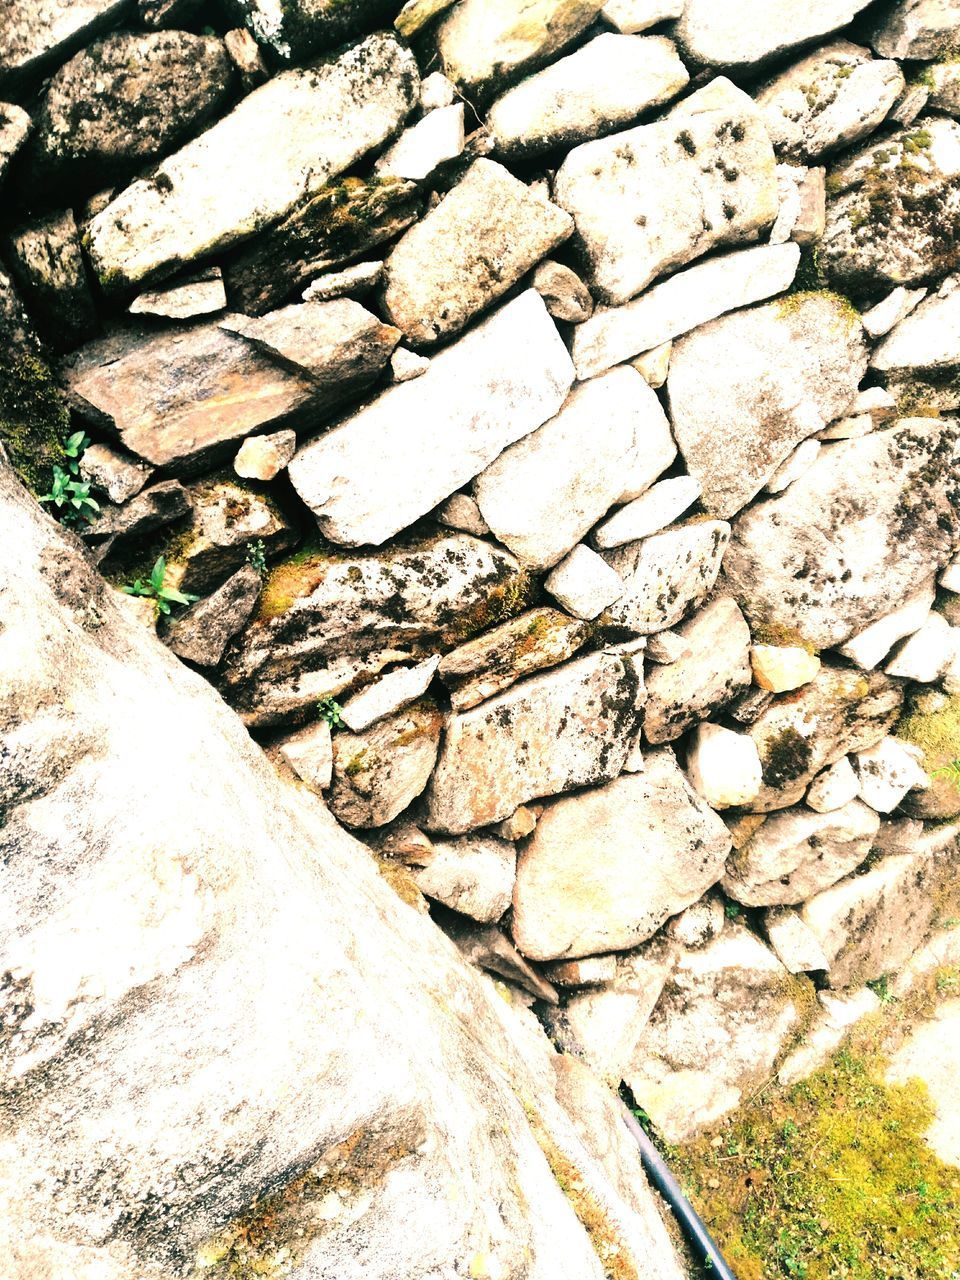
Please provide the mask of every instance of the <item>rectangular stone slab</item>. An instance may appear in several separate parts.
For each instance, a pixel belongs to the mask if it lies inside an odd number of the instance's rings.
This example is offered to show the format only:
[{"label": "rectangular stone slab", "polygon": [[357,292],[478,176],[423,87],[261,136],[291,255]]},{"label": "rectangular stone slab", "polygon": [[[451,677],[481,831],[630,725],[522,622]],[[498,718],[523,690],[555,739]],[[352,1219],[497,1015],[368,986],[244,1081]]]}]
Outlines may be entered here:
[{"label": "rectangular stone slab", "polygon": [[315,514],[323,535],[343,545],[380,544],[414,523],[482,471],[507,446],[538,427],[559,409],[573,380],[573,365],[540,297],[531,289],[510,302],[456,343],[437,354],[422,377],[392,387],[301,450],[290,465],[289,474],[296,491]]}]

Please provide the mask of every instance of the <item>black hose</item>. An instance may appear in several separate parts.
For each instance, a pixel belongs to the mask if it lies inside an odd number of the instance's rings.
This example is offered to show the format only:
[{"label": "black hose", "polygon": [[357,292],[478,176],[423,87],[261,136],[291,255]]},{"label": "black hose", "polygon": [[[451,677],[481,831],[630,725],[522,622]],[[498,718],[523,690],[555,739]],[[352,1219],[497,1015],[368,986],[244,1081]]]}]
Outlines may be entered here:
[{"label": "black hose", "polygon": [[726,1262],[706,1226],[683,1192],[675,1178],[648,1135],[627,1107],[621,1102],[624,1123],[639,1147],[644,1169],[651,1182],[668,1203],[698,1259],[716,1280],[737,1280]]}]

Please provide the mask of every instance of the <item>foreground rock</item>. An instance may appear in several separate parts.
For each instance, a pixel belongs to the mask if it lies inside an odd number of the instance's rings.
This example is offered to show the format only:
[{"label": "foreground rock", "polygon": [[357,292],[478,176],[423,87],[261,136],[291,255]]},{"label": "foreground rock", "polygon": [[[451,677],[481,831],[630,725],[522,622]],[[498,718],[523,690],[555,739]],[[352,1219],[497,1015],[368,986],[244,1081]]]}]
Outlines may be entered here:
[{"label": "foreground rock", "polygon": [[513,936],[521,952],[535,961],[571,958],[629,948],[652,936],[666,919],[699,899],[719,877],[731,843],[725,826],[687,784],[670,750],[649,754],[642,774],[625,775],[603,787],[548,804],[519,860],[514,901]]},{"label": "foreground rock", "polygon": [[127,0],[86,0],[81,4],[65,3],[61,0],[11,0],[0,18],[0,85],[29,81],[39,75],[46,66],[66,56],[100,31],[107,28],[120,17],[127,6]]},{"label": "foreground rock", "polygon": [[420,518],[483,470],[508,445],[534,430],[558,410],[574,377],[568,354],[539,296],[531,289],[507,304],[455,344],[438,353],[422,377],[396,385],[298,453],[288,469],[292,483],[304,502],[313,510],[323,535],[342,544],[382,543]]},{"label": "foreground rock", "polygon": [[642,666],[631,657],[600,653],[569,663],[555,671],[530,678],[469,712],[453,715],[447,727],[438,763],[425,798],[424,825],[429,829],[458,834],[503,820],[531,799],[607,781],[619,773],[636,730],[642,698]]},{"label": "foreground rock", "polygon": [[924,579],[947,562],[960,534],[955,503],[960,467],[957,425],[949,421],[910,419],[890,429],[836,445],[822,454],[810,469],[779,496],[754,506],[737,520],[724,564],[726,581],[750,620],[782,627],[820,648],[838,644],[903,603]]},{"label": "foreground rock", "polygon": [[741,0],[735,5],[719,7],[710,0],[687,0],[675,31],[682,48],[695,62],[712,66],[747,68],[763,63],[795,47],[837,30],[851,21],[858,12],[867,7],[869,0],[818,0],[813,5],[801,0]]},{"label": "foreground rock", "polygon": [[[93,219],[88,231],[88,251],[95,270],[106,290],[128,287],[235,244],[291,211],[297,202],[316,193],[323,184],[387,139],[398,127],[415,104],[420,83],[414,59],[391,35],[374,35],[343,53],[338,59],[313,68],[284,71],[242,100],[232,112],[165,162],[150,179],[135,182]],[[321,140],[317,146],[303,147],[304,137]]]},{"label": "foreground rock", "polygon": [[842,298],[819,293],[797,295],[787,300],[725,316],[675,342],[667,385],[676,439],[689,471],[702,483],[704,507],[718,516],[731,517],[756,495],[797,444],[841,414],[850,404],[866,368],[867,358],[860,323]]},{"label": "foreground rock", "polygon": [[[662,121],[579,146],[568,155],[555,178],[553,198],[576,218],[575,243],[587,262],[596,291],[608,303],[624,303],[666,270],[685,264],[711,249],[753,239],[775,220],[779,203],[773,149],[752,101],[726,79],[718,79],[696,92]],[[661,174],[657,185],[648,181],[652,169]],[[708,151],[711,159],[705,172],[702,152]]]},{"label": "foreground rock", "polygon": [[[493,1268],[549,1280],[571,1267],[586,1280],[602,1280],[606,1271],[576,1213],[585,1203],[566,1182],[560,1191],[543,1148],[584,1187],[594,1217],[601,1205],[606,1244],[656,1280],[677,1280],[682,1275],[631,1148],[607,1095],[579,1069],[579,1091],[568,1112],[558,1100],[561,1065],[534,1023],[508,1007],[424,918],[403,904],[376,873],[364,849],[339,830],[307,793],[288,790],[216,695],[115,606],[101,581],[3,468],[0,538],[18,553],[3,558],[3,667],[13,675],[3,692],[4,779],[2,970],[18,976],[4,987],[4,1088],[14,1107],[0,1157],[0,1246],[11,1276],[95,1274],[121,1280],[263,1271],[282,1252],[289,1276],[330,1273],[344,1280],[427,1280],[441,1260],[485,1254]],[[130,760],[145,777],[162,777],[188,820],[156,824]],[[598,1107],[608,1139],[580,1137],[580,1118]],[[73,722],[64,753],[64,714]]]}]

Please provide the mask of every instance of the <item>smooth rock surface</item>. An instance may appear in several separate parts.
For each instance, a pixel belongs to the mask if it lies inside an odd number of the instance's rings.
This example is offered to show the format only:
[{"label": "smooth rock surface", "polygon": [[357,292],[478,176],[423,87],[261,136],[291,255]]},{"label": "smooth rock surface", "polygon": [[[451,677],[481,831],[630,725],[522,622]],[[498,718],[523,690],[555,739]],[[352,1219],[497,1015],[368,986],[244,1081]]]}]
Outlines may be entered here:
[{"label": "smooth rock surface", "polygon": [[720,67],[749,68],[765,62],[793,48],[842,28],[867,6],[870,0],[738,0],[738,4],[719,7],[710,0],[686,0],[684,11],[676,28],[676,35],[683,49],[695,62]]},{"label": "smooth rock surface", "polygon": [[739,733],[709,722],[701,722],[692,736],[687,753],[687,774],[693,786],[712,808],[720,810],[749,804],[759,794],[762,778],[762,768],[756,744],[747,734]]},{"label": "smooth rock surface", "polygon": [[655,483],[647,492],[621,508],[596,528],[591,539],[599,549],[609,549],[656,533],[680,517],[700,497],[700,483],[692,477],[682,476]]},{"label": "smooth rock surface", "polygon": [[418,122],[404,131],[397,140],[383,153],[374,166],[374,173],[394,176],[415,181],[423,181],[440,165],[459,156],[464,151],[464,105],[460,103],[430,111]]},{"label": "smooth rock surface", "polygon": [[502,917],[511,904],[516,872],[516,854],[512,844],[487,834],[447,841],[437,840],[433,841],[434,856],[427,866],[412,873],[419,889],[428,897],[481,923],[494,923]]},{"label": "smooth rock surface", "polygon": [[214,267],[193,273],[187,278],[173,282],[167,286],[139,294],[128,309],[131,315],[145,315],[174,320],[189,320],[226,310],[227,302],[221,269]]},{"label": "smooth rock surface", "polygon": [[839,648],[839,652],[865,670],[874,669],[890,651],[897,641],[918,631],[929,617],[936,595],[936,580],[931,574],[917,589],[909,594],[902,604],[859,631]]},{"label": "smooth rock surface", "polygon": [[296,433],[290,429],[267,435],[248,437],[240,447],[233,463],[234,470],[240,478],[260,480],[264,482],[274,479],[288,465],[296,450]]},{"label": "smooth rock surface", "polygon": [[801,646],[760,645],[754,645],[751,651],[751,663],[755,683],[761,688],[774,693],[787,692],[800,687],[814,679],[820,668],[821,660]]},{"label": "smooth rock surface", "polygon": [[575,617],[587,620],[595,619],[608,606],[618,599],[623,592],[623,583],[613,569],[591,548],[581,543],[572,550],[551,572],[544,581],[544,590],[560,604],[562,608]]},{"label": "smooth rock surface", "polygon": [[331,727],[327,719],[321,719],[282,740],[278,749],[280,756],[310,790],[320,795],[329,788],[332,780],[333,761]]},{"label": "smooth rock surface", "polygon": [[879,371],[885,382],[897,397],[920,403],[932,408],[951,409],[960,406],[960,394],[954,385],[960,366],[957,349],[960,338],[960,278],[953,274],[944,280],[939,289],[922,300],[917,307],[895,325],[871,355],[870,366]]},{"label": "smooth rock surface", "polygon": [[664,21],[679,17],[683,12],[684,0],[607,0],[601,11],[602,18],[622,33],[629,34],[644,31]]},{"label": "smooth rock surface", "polygon": [[888,813],[897,807],[911,790],[925,787],[930,780],[918,760],[923,754],[915,747],[905,744],[895,737],[887,736],[871,747],[855,753],[852,758],[860,785],[860,794],[863,800],[879,813]]},{"label": "smooth rock surface", "polygon": [[730,526],[722,521],[707,520],[675,527],[636,542],[605,552],[603,556],[624,582],[624,594],[607,612],[608,621],[643,635],[672,627],[705,600],[715,584],[729,539]]}]

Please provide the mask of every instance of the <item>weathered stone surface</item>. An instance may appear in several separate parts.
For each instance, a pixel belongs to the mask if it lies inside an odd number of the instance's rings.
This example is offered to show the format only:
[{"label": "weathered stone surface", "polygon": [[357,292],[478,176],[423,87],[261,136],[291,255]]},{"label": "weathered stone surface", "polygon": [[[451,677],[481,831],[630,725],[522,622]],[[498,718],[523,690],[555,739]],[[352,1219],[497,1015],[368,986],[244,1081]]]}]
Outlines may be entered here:
[{"label": "weathered stone surface", "polygon": [[665,935],[685,947],[696,949],[705,946],[720,934],[724,927],[726,918],[722,895],[715,891],[710,891],[701,899],[670,920],[665,927]]},{"label": "weathered stone surface", "polygon": [[239,73],[244,90],[248,92],[265,82],[269,77],[269,70],[258,45],[251,33],[244,28],[233,28],[225,33],[223,39],[226,52]]},{"label": "weathered stone surface", "polygon": [[590,632],[584,623],[571,619],[555,609],[542,608],[533,610],[488,631],[444,656],[439,664],[439,676],[448,689],[454,710],[464,711],[499,693],[524,676],[570,658],[586,641]]},{"label": "weathered stone surface", "polygon": [[842,881],[807,902],[800,915],[817,936],[830,962],[829,984],[836,988],[853,986],[896,971],[924,941],[937,914],[937,899],[960,889],[960,864],[957,853],[956,826],[933,829],[916,840],[913,852],[885,857],[864,874]]},{"label": "weathered stone surface", "polygon": [[844,756],[817,776],[811,784],[805,796],[805,805],[819,813],[828,813],[839,809],[857,797],[860,792],[860,783],[849,757]]},{"label": "weathered stone surface", "polygon": [[477,835],[447,841],[437,840],[433,842],[434,856],[426,867],[412,873],[419,889],[428,897],[481,923],[494,923],[502,917],[511,903],[516,872],[516,854],[513,844],[489,835]]},{"label": "weathered stone surface", "polygon": [[85,271],[77,228],[72,212],[67,210],[44,217],[12,232],[6,240],[11,269],[40,334],[57,350],[69,350],[93,335],[97,329],[97,318]]},{"label": "weathered stone surface", "polygon": [[936,578],[932,574],[896,608],[869,624],[838,649],[840,653],[864,669],[869,670],[877,666],[888,653],[897,641],[916,632],[925,622],[929,616],[936,596]]},{"label": "weathered stone surface", "polygon": [[[434,929],[392,893],[367,856],[306,793],[286,788],[218,696],[113,604],[112,595],[6,472],[0,497],[2,563],[4,744],[3,971],[19,974],[3,998],[8,1040],[4,1085],[13,1107],[0,1162],[0,1246],[10,1275],[155,1280],[178,1273],[263,1269],[285,1247],[289,1274],[329,1273],[341,1280],[424,1280],[452,1258],[472,1259],[481,1248],[497,1268],[549,1280],[570,1269],[585,1280],[603,1280],[604,1266],[544,1159],[540,1143],[555,1152],[616,1229],[616,1246],[653,1280],[679,1280],[682,1274],[637,1162],[615,1173],[569,1118],[609,1106],[597,1084],[569,1108],[559,1102],[554,1054],[533,1021],[507,1006]],[[143,778],[162,778],[186,820],[157,823],[155,807],[144,804]],[[602,1132],[616,1142],[616,1115]]]},{"label": "weathered stone surface", "polygon": [[331,811],[339,821],[349,827],[378,827],[390,822],[406,809],[425,787],[435,764],[444,718],[433,702],[425,700],[358,733],[338,732],[333,736],[333,775],[328,804]]},{"label": "weathered stone surface", "polygon": [[374,165],[374,173],[418,181],[424,180],[440,165],[461,155],[464,149],[464,103],[459,103],[428,112],[419,122],[404,131]]},{"label": "weathered stone surface", "polygon": [[756,495],[797,444],[835,419],[849,405],[865,372],[867,359],[861,326],[844,299],[815,292],[722,317],[675,342],[667,386],[676,440],[690,472],[702,482],[704,507],[718,516],[732,516]]},{"label": "weathered stone surface", "polygon": [[864,328],[870,337],[876,338],[887,334],[917,306],[927,294],[928,290],[924,288],[910,290],[899,285],[868,311],[864,312],[861,317]]},{"label": "weathered stone surface", "polygon": [[951,275],[892,329],[874,351],[870,361],[871,367],[878,370],[887,385],[900,401],[933,409],[950,410],[960,406],[960,391],[957,387],[957,376],[960,372],[960,276]]},{"label": "weathered stone surface", "polygon": [[605,33],[516,86],[492,104],[485,119],[500,154],[512,157],[533,155],[559,147],[568,147],[633,124],[643,112],[667,102],[686,86],[690,77],[671,40],[661,37],[636,37]]},{"label": "weathered stone surface", "polygon": [[960,113],[960,67],[951,61],[929,64],[924,68],[924,80],[930,88],[929,106],[955,117]]},{"label": "weathered stone surface", "polygon": [[711,66],[745,68],[761,64],[800,45],[837,30],[851,21],[858,12],[867,6],[870,0],[738,0],[738,4],[720,7],[711,0],[686,0],[685,8],[676,29],[676,35],[683,49],[695,62]]},{"label": "weathered stone surface", "polygon": [[290,429],[267,435],[248,437],[240,447],[233,464],[236,474],[241,478],[268,481],[273,479],[284,470],[296,452],[296,433]]},{"label": "weathered stone surface", "polygon": [[758,644],[751,649],[751,664],[755,682],[761,688],[776,693],[787,692],[800,687],[814,679],[821,666],[821,659],[801,646],[785,646]]},{"label": "weathered stone surface", "polygon": [[619,773],[638,722],[638,708],[642,703],[642,664],[629,657],[601,652],[529,679],[470,711],[453,715],[448,723],[438,764],[425,799],[424,825],[429,829],[458,834],[502,820],[531,799],[608,781]]},{"label": "weathered stone surface", "polygon": [[826,208],[826,170],[822,167],[803,168],[792,164],[781,164],[776,167],[781,204],[777,219],[770,236],[771,244],[777,244],[792,241],[802,246],[812,245],[819,241],[825,228]]},{"label": "weathered stone surface", "polygon": [[541,1001],[554,1005],[558,1003],[558,995],[554,987],[540,976],[524,959],[505,935],[494,925],[480,925],[464,917],[449,913],[437,922],[470,963],[517,985]]},{"label": "weathered stone surface", "polygon": [[389,0],[287,0],[279,6],[268,0],[236,0],[234,8],[258,41],[283,61],[301,62],[318,51],[334,48],[365,30],[370,30],[384,25],[395,7]]},{"label": "weathered stone surface", "polygon": [[723,887],[728,896],[749,906],[787,905],[803,902],[853,872],[868,856],[880,824],[879,814],[859,800],[853,800],[842,807],[824,814],[800,807],[771,815],[746,843],[736,851],[728,862]]},{"label": "weathered stone surface", "polygon": [[102,443],[88,445],[84,452],[80,464],[81,476],[92,483],[96,489],[103,491],[111,502],[119,505],[127,501],[142,490],[153,474],[153,469],[130,456],[117,451]]},{"label": "weathered stone surface", "polygon": [[404,235],[385,261],[383,299],[386,314],[414,344],[429,345],[457,332],[476,314],[485,309],[571,234],[574,225],[566,213],[533,193],[501,165],[480,158],[432,212]]},{"label": "weathered stone surface", "polygon": [[871,40],[874,49],[884,57],[929,60],[944,56],[954,49],[960,16],[956,0],[898,0],[890,10],[882,13]]},{"label": "weathered stone surface", "polygon": [[818,258],[827,277],[846,292],[877,294],[882,288],[930,282],[943,276],[960,264],[960,123],[941,117],[925,117],[914,127],[884,138],[882,146],[867,143],[830,172],[826,227]]},{"label": "weathered stone surface", "polygon": [[[275,307],[323,273],[350,261],[395,236],[416,220],[422,204],[415,184],[398,178],[372,178],[367,181],[349,177],[327,185],[274,226],[262,231],[254,240],[233,253],[223,265],[230,304],[246,315],[259,315]],[[377,283],[382,275],[382,262],[372,278],[362,275],[363,285]],[[313,295],[312,286],[303,294],[304,301],[323,300],[321,294]]]},{"label": "weathered stone surface", "polygon": [[593,312],[593,302],[589,291],[572,269],[558,262],[547,260],[538,265],[531,277],[530,283],[543,299],[550,315],[557,319],[577,323],[587,319]]},{"label": "weathered stone surface", "polygon": [[936,1006],[928,1020],[921,1023],[912,1030],[904,1044],[895,1052],[885,1073],[885,1079],[890,1083],[903,1085],[916,1080],[922,1081],[934,1110],[934,1117],[925,1135],[926,1141],[943,1162],[960,1169],[960,1126],[956,1106],[956,1083],[960,1070],[960,1000],[954,998]]},{"label": "weathered stone surface", "polygon": [[575,328],[571,352],[579,378],[588,378],[641,352],[646,352],[732,310],[751,305],[787,289],[793,281],[801,254],[796,244],[758,246],[719,255],[680,271],[620,307],[598,311],[591,319]]},{"label": "weathered stone surface", "polygon": [[957,540],[956,489],[960,469],[956,423],[931,419],[910,419],[893,428],[833,446],[780,496],[754,506],[736,521],[724,564],[725,579],[750,620],[784,627],[818,648],[837,645],[904,602],[930,573],[946,563]]},{"label": "weathered stone surface", "polygon": [[94,218],[88,230],[88,253],[103,286],[112,289],[130,286],[251,237],[266,224],[280,218],[393,133],[416,103],[420,83],[413,55],[388,34],[377,34],[348,49],[338,59],[307,68],[282,72],[242,100],[231,113],[165,161],[150,179],[136,181]]},{"label": "weathered stone surface", "polygon": [[698,899],[718,879],[731,842],[723,824],[688,786],[670,750],[648,754],[644,773],[623,776],[600,788],[555,801],[547,806],[519,859],[512,930],[520,951],[535,961],[575,957],[632,947],[652,936],[665,920]]},{"label": "weathered stone surface", "polygon": [[730,535],[730,526],[723,521],[707,520],[670,528],[643,540],[604,552],[604,557],[624,582],[624,595],[604,614],[607,620],[643,635],[672,627],[703,602],[715,584]]},{"label": "weathered stone surface", "polygon": [[681,476],[659,482],[639,497],[621,508],[599,526],[592,535],[593,544],[601,549],[609,549],[656,533],[680,517],[700,496],[700,483],[692,477]]},{"label": "weathered stone surface", "polygon": [[0,24],[0,85],[34,79],[50,64],[67,56],[86,41],[119,19],[129,0],[11,0],[5,7]]},{"label": "weathered stone surface", "polygon": [[808,470],[816,460],[821,450],[821,442],[815,438],[809,438],[799,444],[776,470],[764,486],[764,493],[779,494]]},{"label": "weathered stone surface", "polygon": [[594,619],[623,593],[623,584],[620,578],[594,550],[582,543],[577,546],[553,569],[544,582],[544,590],[550,595],[569,613],[578,618],[589,620]]},{"label": "weathered stone surface", "polygon": [[743,926],[733,924],[705,949],[685,953],[675,968],[623,1077],[668,1142],[684,1141],[737,1107],[769,1078],[773,1066],[788,1041],[800,1028],[807,989],[790,976],[773,954]]},{"label": "weathered stone surface", "polygon": [[342,709],[342,720],[347,727],[355,732],[360,732],[379,720],[400,710],[425,694],[432,681],[440,660],[438,656],[434,656],[411,667],[399,668],[381,677],[345,703]]},{"label": "weathered stone surface", "polygon": [[321,719],[280,741],[278,751],[281,758],[310,790],[317,794],[321,794],[328,789],[332,781],[333,761],[331,727],[327,719]]},{"label": "weathered stone surface", "polygon": [[60,190],[94,189],[127,178],[148,162],[163,155],[213,118],[227,103],[234,87],[234,72],[221,40],[213,36],[200,36],[184,31],[115,34],[88,46],[55,75],[46,94],[27,153],[29,181]]},{"label": "weathered stone surface", "polygon": [[758,747],[763,767],[764,788],[750,806],[756,813],[782,809],[798,802],[814,777],[825,767],[850,751],[865,749],[879,741],[896,720],[902,701],[902,691],[892,680],[875,672],[865,676],[858,671],[824,665],[813,681],[794,692],[773,699],[748,728]]},{"label": "weathered stone surface", "polygon": [[612,953],[602,955],[544,963],[541,970],[559,987],[574,988],[604,984],[611,981],[616,977],[619,957]]},{"label": "weathered stone surface", "polygon": [[854,1025],[869,1015],[877,1013],[881,1006],[880,998],[870,987],[832,993],[825,989],[817,992],[817,1008],[801,1042],[790,1052],[778,1067],[777,1082],[788,1086],[806,1078],[828,1064]]},{"label": "weathered stone surface", "polygon": [[669,425],[655,394],[633,368],[618,368],[575,389],[556,417],[506,450],[474,482],[473,491],[483,516],[495,535],[530,567],[540,569],[556,564],[621,497],[625,472],[635,457],[664,469],[676,455]]},{"label": "weathered stone surface", "polygon": [[608,0],[601,11],[602,18],[622,33],[628,34],[644,31],[666,20],[677,18],[682,14],[685,0]]},{"label": "weathered stone surface", "polygon": [[879,813],[889,813],[901,803],[909,791],[927,786],[930,780],[919,763],[923,755],[921,749],[888,735],[874,745],[853,755],[853,763],[859,780],[861,798]]},{"label": "weathered stone surface", "polygon": [[720,597],[699,611],[676,631],[684,651],[670,664],[650,667],[646,676],[647,698],[644,717],[644,734],[650,742],[657,744],[675,740],[695,724],[734,699],[750,684],[750,632],[739,608],[730,597]]},{"label": "weathered stone surface", "polygon": [[382,542],[413,523],[488,466],[504,448],[535,429],[557,412],[573,379],[573,368],[562,342],[538,295],[531,289],[510,302],[461,339],[438,354],[422,378],[395,385],[298,453],[288,470],[294,487],[316,516],[322,533],[333,541],[350,545]]},{"label": "weathered stone surface", "polygon": [[601,7],[600,0],[531,0],[518,16],[515,0],[463,0],[442,22],[437,33],[437,45],[444,71],[471,99],[486,96],[523,73],[547,61],[589,27]]},{"label": "weathered stone surface", "polygon": [[302,295],[304,301],[327,301],[342,297],[360,298],[365,296],[381,281],[383,263],[380,259],[356,264],[339,271],[326,272],[315,278]]},{"label": "weathered stone surface", "polygon": [[453,105],[457,97],[457,88],[442,72],[433,72],[422,78],[420,93],[420,107],[426,113]]},{"label": "weathered stone surface", "polygon": [[526,577],[513,557],[492,545],[464,535],[449,535],[400,545],[383,552],[336,555],[322,549],[276,565],[268,578],[259,616],[245,634],[240,649],[226,674],[226,694],[251,724],[278,724],[313,708],[320,698],[352,692],[361,676],[371,676],[399,662],[419,658],[464,641],[485,628],[523,611],[528,592]]},{"label": "weathered stone surface", "polygon": [[[779,204],[773,150],[752,100],[725,79],[717,79],[684,101],[662,121],[579,146],[569,154],[555,177],[554,198],[577,219],[575,242],[588,264],[594,289],[608,303],[625,303],[659,275],[715,248],[748,240],[773,223]],[[661,174],[656,185],[648,182],[651,170]]]},{"label": "weathered stone surface", "polygon": [[164,635],[165,644],[179,657],[201,667],[212,668],[219,664],[230,641],[249,621],[258,603],[262,585],[259,572],[250,565],[244,565],[208,598],[201,601],[174,622]]},{"label": "weathered stone surface", "polygon": [[795,974],[827,970],[829,962],[817,937],[796,911],[785,907],[777,907],[763,912],[763,927],[770,945],[781,962],[789,972]]},{"label": "weathered stone surface", "polygon": [[221,270],[217,266],[193,273],[188,277],[161,288],[144,292],[137,297],[127,310],[134,315],[145,315],[174,320],[189,320],[226,310],[227,301]]},{"label": "weathered stone surface", "polygon": [[20,107],[12,103],[0,102],[0,184],[2,182],[10,162],[23,146],[30,134],[33,126],[30,115]]},{"label": "weathered stone surface", "polygon": [[251,343],[222,329],[216,321],[156,334],[138,330],[121,331],[83,347],[68,363],[65,372],[67,390],[78,413],[100,428],[117,434],[127,449],[153,465],[181,474],[193,473],[230,454],[247,435],[269,427],[280,428],[301,422],[307,414],[329,402],[329,395],[304,373],[297,375],[257,351]]},{"label": "weathered stone surface", "polygon": [[154,485],[142,492],[122,506],[104,510],[84,532],[85,537],[94,547],[94,559],[103,568],[143,536],[178,520],[189,512],[191,505],[187,491],[177,480],[167,480]]},{"label": "weathered stone surface", "polygon": [[801,160],[815,160],[830,151],[852,145],[870,134],[881,123],[904,89],[904,76],[896,62],[872,60],[869,51],[845,41],[837,41],[801,59],[764,86],[756,98],[777,153]]}]

